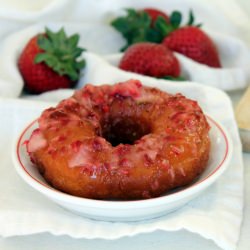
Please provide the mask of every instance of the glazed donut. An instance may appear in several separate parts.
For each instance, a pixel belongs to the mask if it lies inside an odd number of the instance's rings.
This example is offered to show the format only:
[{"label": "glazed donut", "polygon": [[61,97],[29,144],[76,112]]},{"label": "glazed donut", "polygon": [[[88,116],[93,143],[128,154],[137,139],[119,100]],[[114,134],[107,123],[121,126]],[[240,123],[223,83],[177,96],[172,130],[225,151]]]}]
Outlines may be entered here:
[{"label": "glazed donut", "polygon": [[206,168],[210,150],[209,127],[206,118],[196,101],[190,100],[180,94],[172,95],[154,88],[143,86],[139,80],[130,80],[125,82],[112,85],[93,86],[89,84],[74,93],[72,97],[62,101],[55,107],[45,110],[38,120],[38,128],[34,130],[27,144],[27,151],[32,161],[37,167],[46,180],[55,188],[72,195],[95,199],[117,199],[122,200],[143,199],[155,197],[165,194],[169,190],[189,184]]}]

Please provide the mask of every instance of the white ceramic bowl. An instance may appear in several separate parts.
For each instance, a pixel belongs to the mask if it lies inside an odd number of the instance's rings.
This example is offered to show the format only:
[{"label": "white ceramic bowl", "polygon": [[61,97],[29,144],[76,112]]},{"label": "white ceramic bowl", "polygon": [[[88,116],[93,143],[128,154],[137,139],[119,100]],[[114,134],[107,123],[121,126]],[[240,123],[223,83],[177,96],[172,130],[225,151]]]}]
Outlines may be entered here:
[{"label": "white ceramic bowl", "polygon": [[232,153],[232,142],[225,128],[209,117],[207,117],[211,128],[210,132],[211,144],[211,153],[207,168],[197,180],[189,186],[179,189],[178,189],[160,197],[145,200],[131,201],[107,201],[82,198],[69,195],[55,189],[48,184],[40,174],[35,166],[31,163],[26,151],[24,143],[29,137],[31,133],[37,126],[36,120],[25,128],[17,140],[13,154],[13,159],[16,170],[23,179],[26,182],[32,187],[46,196],[53,201],[65,208],[73,212],[81,215],[87,217],[100,220],[113,221],[134,221],[155,218],[170,212],[179,208],[197,196],[208,187],[217,180],[219,176],[223,173],[229,164]]}]

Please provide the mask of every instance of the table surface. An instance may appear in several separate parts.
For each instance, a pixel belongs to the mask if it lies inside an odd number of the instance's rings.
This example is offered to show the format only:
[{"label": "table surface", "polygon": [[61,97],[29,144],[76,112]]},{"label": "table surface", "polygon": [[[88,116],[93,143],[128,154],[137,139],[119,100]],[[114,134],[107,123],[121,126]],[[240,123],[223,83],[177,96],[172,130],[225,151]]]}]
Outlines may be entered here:
[{"label": "table surface", "polygon": [[[75,250],[82,249],[87,250],[100,249],[104,250],[108,249],[110,250],[117,249],[121,250],[125,249],[134,250],[138,250],[142,249],[149,250],[155,249],[160,250],[164,250],[168,249],[175,250],[183,250],[183,242],[187,242],[191,245],[185,245],[185,249],[194,249],[211,250],[219,250],[220,248],[215,245],[211,240],[207,240],[198,235],[183,230],[176,232],[164,232],[158,231],[148,234],[142,234],[132,237],[126,237],[116,240],[105,240],[97,239],[93,240],[83,239],[76,239],[66,236],[55,236],[48,233],[44,233],[26,236],[18,236],[6,238],[0,237],[0,250],[29,250],[27,249],[37,250],[43,249],[50,250],[54,249],[67,250]],[[250,179],[250,153],[243,153],[244,167],[244,179],[245,183],[244,196],[244,213],[240,237],[237,250],[246,250],[250,249],[250,185],[249,181]],[[242,90],[228,93],[232,100],[235,107],[245,90]],[[238,0],[238,2],[244,9],[244,10],[250,14],[250,2],[247,0]],[[173,233],[178,235],[180,241],[174,240],[178,237],[172,237]]]}]

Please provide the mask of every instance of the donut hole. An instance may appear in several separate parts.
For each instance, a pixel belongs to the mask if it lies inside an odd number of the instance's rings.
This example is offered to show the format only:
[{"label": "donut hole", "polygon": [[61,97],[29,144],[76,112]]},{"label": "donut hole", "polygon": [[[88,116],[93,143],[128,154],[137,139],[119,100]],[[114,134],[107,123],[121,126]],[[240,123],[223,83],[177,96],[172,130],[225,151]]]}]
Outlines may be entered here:
[{"label": "donut hole", "polygon": [[116,146],[120,144],[128,144],[132,145],[143,136],[148,134],[151,133],[151,129],[149,124],[141,119],[130,117],[111,117],[102,122],[102,137],[103,137],[114,146]]}]

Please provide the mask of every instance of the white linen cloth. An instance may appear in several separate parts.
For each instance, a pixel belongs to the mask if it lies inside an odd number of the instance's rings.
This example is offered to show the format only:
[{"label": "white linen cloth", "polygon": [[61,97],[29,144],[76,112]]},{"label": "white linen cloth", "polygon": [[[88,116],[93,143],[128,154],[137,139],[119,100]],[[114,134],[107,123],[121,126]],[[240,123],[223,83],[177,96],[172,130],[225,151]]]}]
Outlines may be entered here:
[{"label": "white linen cloth", "polygon": [[85,0],[39,0],[35,1],[31,0],[7,0],[0,0],[0,24],[1,28],[0,33],[0,37],[16,30],[20,30],[20,28],[37,22],[61,21],[92,22],[106,23],[122,9],[132,7],[140,9],[146,7],[153,7],[160,8],[168,13],[174,10],[181,10],[186,20],[189,9],[193,9],[198,22],[202,21],[204,27],[218,31],[219,33],[223,33],[238,37],[246,41],[250,41],[249,26],[249,18],[241,8],[236,0],[202,0],[167,0],[140,0],[136,1],[132,0],[104,0],[100,1],[96,0],[91,1]]},{"label": "white linen cloth", "polygon": [[[132,236],[141,233],[148,233],[158,230],[171,232],[183,229],[200,235],[215,242],[221,249],[234,250],[239,236],[243,209],[243,170],[241,146],[230,100],[223,92],[217,89],[193,83],[186,84],[172,83],[167,83],[160,88],[172,93],[180,92],[189,97],[197,100],[205,112],[223,124],[228,130],[233,142],[234,148],[233,156],[228,169],[219,179],[200,196],[178,210],[163,217],[151,220],[131,223],[113,223],[97,221],[84,218],[71,213],[58,206],[27,185],[17,174],[11,161],[11,155],[13,151],[13,141],[30,121],[36,118],[44,108],[52,105],[51,103],[17,99],[0,99],[0,136],[1,140],[0,149],[1,166],[0,171],[1,180],[0,185],[0,235],[6,237],[16,235],[23,235],[47,232],[57,235],[68,235],[77,238],[89,238],[116,239],[125,236]],[[152,86],[159,83],[149,80],[142,83]],[[60,91],[54,93],[53,98],[58,100],[61,95]],[[186,242],[188,246],[192,242]],[[66,92],[66,96],[71,92]],[[55,98],[58,93],[59,97]]]},{"label": "white linen cloth", "polygon": [[[225,90],[232,90],[246,87],[250,79],[250,51],[248,46],[243,42],[248,40],[248,34],[247,30],[250,26],[250,20],[233,0],[228,0],[223,4],[216,1],[203,1],[193,0],[185,1],[181,0],[175,1],[167,1],[162,0],[154,1],[139,1],[103,0],[102,2],[92,1],[80,1],[54,0],[49,5],[45,5],[45,2],[39,1],[28,6],[27,0],[21,5],[17,2],[13,0],[2,5],[5,8],[0,8],[0,25],[7,29],[10,22],[13,26],[16,22],[16,28],[8,27],[11,31],[18,29],[18,31],[9,35],[6,30],[0,42],[0,52],[1,56],[0,65],[0,96],[5,97],[16,97],[20,96],[23,85],[23,81],[16,66],[18,57],[22,49],[30,38],[39,32],[43,32],[46,25],[56,31],[64,25],[68,34],[79,32],[81,39],[80,44],[85,47],[88,51],[101,55],[108,55],[117,53],[124,43],[124,41],[120,34],[109,25],[110,20],[116,16],[123,13],[123,9],[127,7],[142,8],[146,6],[152,6],[163,9],[167,12],[177,9],[184,13],[184,18],[186,21],[188,12],[192,8],[197,18],[197,22],[202,22],[204,28],[214,41],[218,48],[223,67],[222,69],[215,69],[198,63],[182,55],[177,55],[181,65],[183,75],[188,80],[198,82]],[[92,78],[82,79],[86,82],[92,82]],[[34,23],[36,23],[28,28],[20,29]],[[229,16],[229,7],[233,9]]]}]

